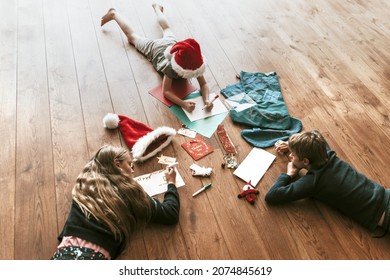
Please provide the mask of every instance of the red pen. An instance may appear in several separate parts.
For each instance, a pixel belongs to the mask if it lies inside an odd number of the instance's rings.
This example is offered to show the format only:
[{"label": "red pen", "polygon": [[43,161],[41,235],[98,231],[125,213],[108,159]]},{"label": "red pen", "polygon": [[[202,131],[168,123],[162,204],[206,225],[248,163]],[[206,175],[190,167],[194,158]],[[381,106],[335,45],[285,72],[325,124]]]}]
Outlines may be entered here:
[{"label": "red pen", "polygon": [[214,102],[218,97],[219,99],[219,95],[216,95],[210,103],[209,101],[209,104],[204,106],[202,109],[203,110],[209,105]]}]

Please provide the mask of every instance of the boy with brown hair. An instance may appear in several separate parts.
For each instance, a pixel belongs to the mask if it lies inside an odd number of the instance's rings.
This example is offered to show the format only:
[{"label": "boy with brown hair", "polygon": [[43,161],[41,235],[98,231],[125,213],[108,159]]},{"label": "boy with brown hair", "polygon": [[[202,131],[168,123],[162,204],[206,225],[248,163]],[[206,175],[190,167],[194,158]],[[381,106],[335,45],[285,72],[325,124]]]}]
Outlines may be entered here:
[{"label": "boy with brown hair", "polygon": [[389,207],[390,191],[379,184],[369,179],[364,175],[355,170],[351,165],[338,158],[335,152],[330,149],[326,141],[319,131],[313,130],[292,135],[288,141],[283,142],[279,142],[276,148],[277,152],[290,151],[290,161],[287,165],[287,172],[281,174],[265,196],[265,200],[270,204],[280,204],[310,197],[321,201],[330,206],[335,208],[361,225],[371,231],[375,230],[377,226],[381,226],[387,233],[390,222],[390,215]]}]

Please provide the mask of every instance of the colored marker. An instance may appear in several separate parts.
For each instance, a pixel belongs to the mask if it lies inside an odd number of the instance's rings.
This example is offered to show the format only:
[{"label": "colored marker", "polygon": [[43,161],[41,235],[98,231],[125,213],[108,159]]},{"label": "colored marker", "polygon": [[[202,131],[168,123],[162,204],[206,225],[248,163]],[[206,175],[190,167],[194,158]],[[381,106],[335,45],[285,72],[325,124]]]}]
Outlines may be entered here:
[{"label": "colored marker", "polygon": [[212,186],[212,183],[209,183],[197,191],[192,195],[193,197],[206,190]]},{"label": "colored marker", "polygon": [[216,95],[212,101],[207,105],[206,105],[201,109],[203,110],[212,103],[218,98],[219,98],[219,95]]}]

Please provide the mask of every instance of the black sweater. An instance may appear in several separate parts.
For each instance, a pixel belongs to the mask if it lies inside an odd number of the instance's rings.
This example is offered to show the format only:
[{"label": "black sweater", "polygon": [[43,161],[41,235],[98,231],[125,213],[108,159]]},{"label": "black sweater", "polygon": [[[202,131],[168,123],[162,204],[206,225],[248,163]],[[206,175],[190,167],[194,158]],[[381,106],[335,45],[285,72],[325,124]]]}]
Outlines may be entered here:
[{"label": "black sweater", "polygon": [[369,179],[364,175],[356,171],[352,166],[338,158],[334,151],[328,150],[328,162],[323,166],[319,168],[311,168],[306,175],[295,181],[285,173],[282,173],[268,192],[265,197],[266,201],[271,204],[276,204],[288,202],[308,197],[320,200],[328,205],[337,209],[371,231],[375,229],[382,215],[386,208],[390,195],[390,190],[386,190],[383,186]]},{"label": "black sweater", "polygon": [[[109,252],[112,259],[114,259],[120,255],[121,241],[115,239],[114,235],[104,223],[98,221],[93,217],[87,218],[84,214],[81,209],[75,201],[73,201],[69,215],[62,231],[58,237],[59,242],[65,236],[75,236],[100,246]],[[178,193],[175,184],[169,184],[162,203],[150,197],[151,209],[151,222],[164,224],[168,225],[177,223],[179,218],[180,202]]]}]

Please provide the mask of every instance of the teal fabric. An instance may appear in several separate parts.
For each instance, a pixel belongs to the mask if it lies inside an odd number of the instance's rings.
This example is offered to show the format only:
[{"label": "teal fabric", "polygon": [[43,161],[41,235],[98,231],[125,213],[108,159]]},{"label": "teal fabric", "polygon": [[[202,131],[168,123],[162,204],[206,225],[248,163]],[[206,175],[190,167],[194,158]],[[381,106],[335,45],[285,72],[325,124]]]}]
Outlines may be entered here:
[{"label": "teal fabric", "polygon": [[256,147],[261,148],[266,148],[274,145],[279,139],[284,141],[288,140],[291,135],[302,130],[302,124],[300,120],[291,117],[291,122],[292,126],[288,130],[266,129],[259,128],[245,129],[241,131],[241,135],[247,142]]},{"label": "teal fabric", "polygon": [[244,139],[255,147],[265,148],[273,145],[278,140],[286,140],[294,133],[299,132],[302,128],[302,124],[300,120],[291,117],[286,106],[281,90],[277,73],[275,72],[265,73],[257,72],[253,73],[249,72],[241,71],[240,76],[240,82],[226,87],[220,91],[225,98],[229,98],[244,92],[249,97],[257,104],[247,109],[237,112],[233,107],[229,112],[233,122],[249,126],[252,129],[243,130],[241,134]]}]

